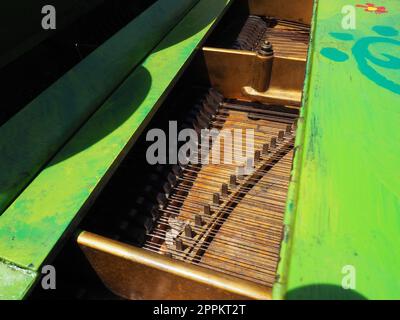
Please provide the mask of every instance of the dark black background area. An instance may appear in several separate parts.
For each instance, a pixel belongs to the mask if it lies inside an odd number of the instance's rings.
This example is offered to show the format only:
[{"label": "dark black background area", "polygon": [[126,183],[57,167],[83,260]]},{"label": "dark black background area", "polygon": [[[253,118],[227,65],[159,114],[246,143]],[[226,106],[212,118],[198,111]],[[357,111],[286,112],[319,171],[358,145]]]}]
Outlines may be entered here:
[{"label": "dark black background area", "polygon": [[[35,1],[18,0],[14,1],[1,1],[0,14],[0,36],[2,40],[0,50],[0,77],[1,93],[0,126],[8,120],[39,94],[75,65],[152,4],[155,0],[130,1],[124,0],[81,0]],[[44,4],[53,4],[57,10],[57,30],[44,31],[41,26],[41,9]]]}]

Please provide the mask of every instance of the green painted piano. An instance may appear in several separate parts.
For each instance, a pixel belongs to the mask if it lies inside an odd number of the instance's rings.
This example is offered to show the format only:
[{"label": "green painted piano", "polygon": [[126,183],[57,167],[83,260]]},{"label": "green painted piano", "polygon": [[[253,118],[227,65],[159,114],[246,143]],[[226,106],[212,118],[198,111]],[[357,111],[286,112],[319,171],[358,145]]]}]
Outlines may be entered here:
[{"label": "green painted piano", "polygon": [[[362,1],[292,0],[159,0],[141,8],[128,23],[114,27],[112,37],[106,37],[76,62],[69,60],[69,70],[46,82],[45,88],[38,89],[29,103],[16,107],[16,111],[1,119],[0,140],[0,299],[98,299],[400,299],[400,257],[397,253],[400,242],[400,130],[400,4],[397,0],[376,1],[372,4]],[[7,60],[6,75],[11,75],[14,67]],[[36,81],[24,83],[26,91]],[[50,39],[64,36],[57,31]],[[55,269],[55,278],[48,277]]]}]

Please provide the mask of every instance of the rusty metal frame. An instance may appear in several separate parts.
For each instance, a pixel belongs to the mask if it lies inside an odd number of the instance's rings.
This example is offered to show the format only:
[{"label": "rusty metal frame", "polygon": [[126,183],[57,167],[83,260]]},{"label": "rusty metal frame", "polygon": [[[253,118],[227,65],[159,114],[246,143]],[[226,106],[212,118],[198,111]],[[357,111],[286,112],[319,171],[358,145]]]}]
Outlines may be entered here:
[{"label": "rusty metal frame", "polygon": [[79,236],[77,241],[94,269],[108,288],[116,294],[127,299],[133,299],[156,300],[160,299],[177,300],[246,300],[251,299],[270,300],[272,295],[271,288],[266,287],[241,279],[176,260],[116,241],[88,232],[82,232]]},{"label": "rusty metal frame", "polygon": [[237,50],[204,47],[202,52],[204,63],[206,67],[210,84],[228,98],[296,106],[300,106],[305,75],[306,59],[303,59],[277,55],[265,57],[256,52]]}]

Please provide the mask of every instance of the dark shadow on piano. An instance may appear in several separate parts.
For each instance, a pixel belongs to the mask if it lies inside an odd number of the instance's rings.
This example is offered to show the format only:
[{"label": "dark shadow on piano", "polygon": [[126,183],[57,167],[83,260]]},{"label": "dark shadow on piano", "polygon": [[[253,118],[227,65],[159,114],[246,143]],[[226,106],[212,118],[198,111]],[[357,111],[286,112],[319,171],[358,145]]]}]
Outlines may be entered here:
[{"label": "dark shadow on piano", "polygon": [[355,290],[348,289],[348,290],[340,286],[327,284],[315,284],[297,288],[288,292],[285,297],[288,300],[367,300],[367,298]]}]

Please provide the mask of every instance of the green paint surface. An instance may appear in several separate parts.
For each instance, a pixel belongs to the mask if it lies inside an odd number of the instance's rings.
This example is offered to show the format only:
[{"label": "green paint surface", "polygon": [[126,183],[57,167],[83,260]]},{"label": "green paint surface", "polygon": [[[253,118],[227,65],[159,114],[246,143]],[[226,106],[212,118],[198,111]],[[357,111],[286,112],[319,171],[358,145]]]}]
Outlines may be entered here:
[{"label": "green paint surface", "polygon": [[89,199],[91,195],[109,173],[126,147],[135,140],[140,133],[144,122],[148,121],[180,72],[229,4],[231,0],[201,0],[159,45],[149,57],[138,67],[68,143],[4,213],[0,218],[0,257],[21,267],[33,270],[37,270],[75,219],[78,213]]},{"label": "green paint surface", "polygon": [[[374,4],[386,6],[388,14],[377,14],[356,9],[357,29],[347,31],[342,29],[342,8],[350,3],[345,0],[336,1],[318,0],[317,4],[308,74],[305,90],[304,105],[300,122],[294,171],[286,214],[287,232],[282,253],[282,261],[279,267],[280,280],[275,287],[274,298],[301,299],[400,299],[400,169],[400,92],[396,91],[400,84],[400,1],[390,0]],[[355,275],[355,290],[343,290],[342,282],[349,273],[347,266],[354,267]],[[326,48],[344,53],[336,58],[327,54]]]},{"label": "green paint surface", "polygon": [[[129,74],[185,15],[199,0],[160,0],[135,19],[63,76],[0,128],[0,215],[55,154],[118,86],[123,82],[124,78]],[[177,41],[181,40],[178,36]]]},{"label": "green paint surface", "polygon": [[12,265],[4,263],[0,261],[0,300],[18,300],[23,299],[26,294],[33,284],[36,278],[37,274],[36,272],[21,269]]}]

